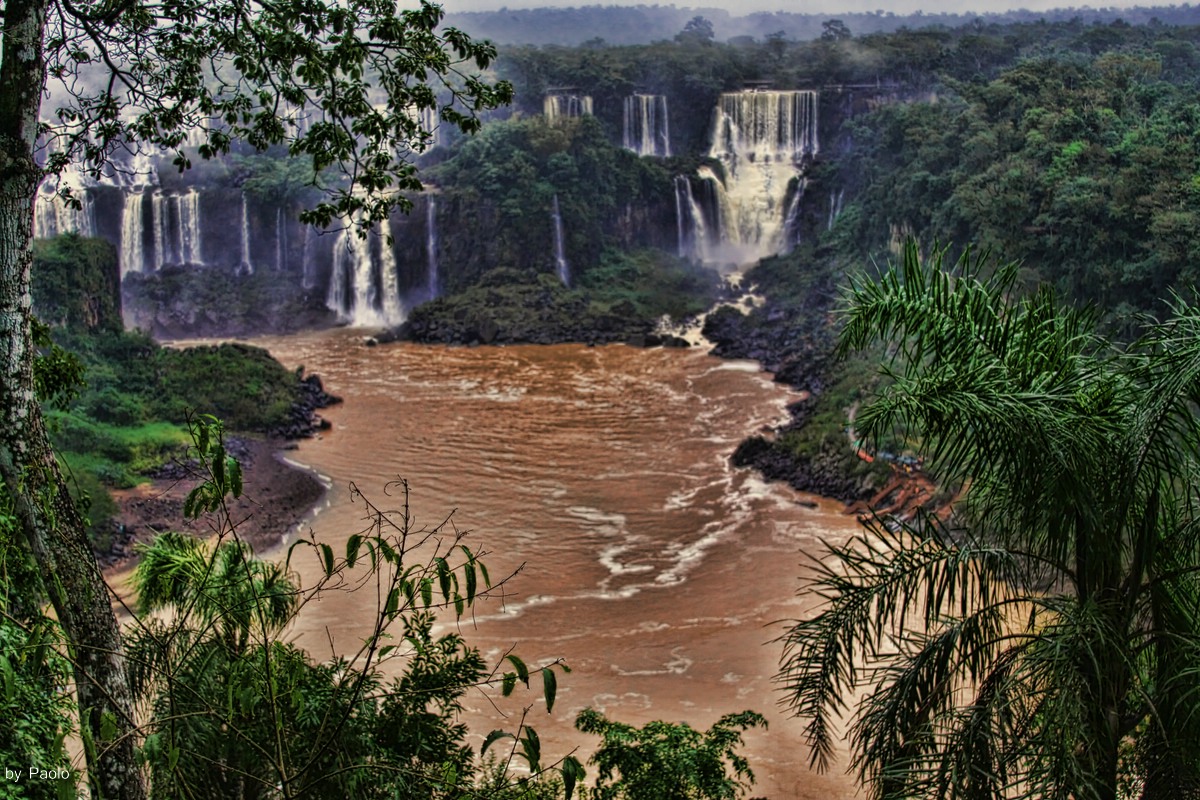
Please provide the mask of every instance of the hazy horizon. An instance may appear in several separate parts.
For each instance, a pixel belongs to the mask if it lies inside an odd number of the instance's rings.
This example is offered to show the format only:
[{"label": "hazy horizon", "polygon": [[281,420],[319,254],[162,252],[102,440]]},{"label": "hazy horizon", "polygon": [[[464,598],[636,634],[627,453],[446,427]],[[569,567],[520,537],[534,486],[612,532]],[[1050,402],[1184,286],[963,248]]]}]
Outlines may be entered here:
[{"label": "hazy horizon", "polygon": [[603,3],[536,0],[441,0],[444,11],[451,13],[512,9],[561,8],[593,6],[661,6],[698,9],[719,8],[738,16],[761,12],[783,12],[801,14],[856,14],[880,11],[898,14],[929,13],[980,14],[1024,10],[1039,12],[1061,9],[1124,9],[1138,7],[1146,8],[1171,5],[1167,3],[1137,2],[1133,0],[1090,4],[1065,3],[1060,0],[1032,0],[957,2],[953,0],[811,0],[799,2],[792,0],[707,0],[695,3],[656,3],[643,0],[607,0]]}]

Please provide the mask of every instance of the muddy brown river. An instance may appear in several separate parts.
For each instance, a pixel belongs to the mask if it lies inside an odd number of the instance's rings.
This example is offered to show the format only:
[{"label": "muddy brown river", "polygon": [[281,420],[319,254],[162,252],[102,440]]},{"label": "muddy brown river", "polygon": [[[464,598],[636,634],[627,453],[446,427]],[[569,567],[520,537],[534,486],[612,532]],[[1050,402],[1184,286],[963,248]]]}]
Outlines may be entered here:
[{"label": "muddy brown river", "polygon": [[[748,733],[746,750],[758,780],[748,797],[841,799],[855,796],[854,783],[838,770],[828,776],[811,773],[799,722],[786,716],[772,680],[780,655],[781,620],[802,616],[813,602],[795,596],[806,567],[803,552],[818,552],[821,539],[844,539],[856,526],[838,504],[808,497],[729,465],[729,455],[743,437],[786,417],[785,405],[796,397],[753,364],[712,358],[698,351],[581,346],[446,348],[399,344],[364,347],[359,333],[344,330],[255,340],[291,368],[303,365],[346,403],[323,412],[334,428],[290,455],[332,481],[328,502],[310,521],[313,533],[340,553],[348,536],[362,529],[363,508],[351,502],[350,481],[383,507],[397,505],[382,487],[399,476],[410,482],[412,513],[417,525],[436,525],[452,510],[457,528],[472,530],[471,546],[485,548],[492,578],[520,569],[499,598],[482,601],[460,626],[465,637],[493,662],[511,648],[534,667],[562,657],[573,670],[560,678],[557,704],[548,715],[539,693],[521,690],[504,700],[469,694],[466,717],[476,742],[494,727],[515,727],[525,706],[548,762],[574,749],[584,762],[596,740],[573,731],[575,714],[589,705],[618,720],[639,725],[657,718],[707,728],[722,714],[754,708],[769,719],[769,730]],[[319,657],[354,650],[369,628],[376,598],[369,593],[331,594],[305,608],[293,635]],[[315,560],[298,560],[306,585],[319,577]]]}]

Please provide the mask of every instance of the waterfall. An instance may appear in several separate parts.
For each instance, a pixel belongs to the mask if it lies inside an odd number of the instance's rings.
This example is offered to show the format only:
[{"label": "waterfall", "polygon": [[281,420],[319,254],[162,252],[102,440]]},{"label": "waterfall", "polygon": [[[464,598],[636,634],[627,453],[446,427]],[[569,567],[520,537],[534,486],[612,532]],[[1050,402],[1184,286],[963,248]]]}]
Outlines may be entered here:
[{"label": "waterfall", "polygon": [[181,259],[183,263],[200,265],[204,263],[201,249],[200,194],[195,188],[176,198],[178,204]]},{"label": "waterfall", "polygon": [[841,213],[844,197],[844,188],[830,192],[829,211],[827,230],[831,230],[836,220]]},{"label": "waterfall", "polygon": [[722,247],[717,254],[722,259],[741,262],[753,261],[786,248],[785,222],[789,209],[784,208],[790,181],[799,175],[804,162],[818,153],[818,94],[812,91],[746,91],[722,95],[714,114],[712,144],[709,155],[724,166],[724,181],[711,172],[723,217],[719,229]]},{"label": "waterfall", "polygon": [[427,280],[428,294],[430,299],[436,298],[440,292],[438,276],[438,245],[436,225],[436,209],[434,196],[429,195],[426,214],[427,232],[426,242],[427,248]]},{"label": "waterfall", "polygon": [[384,219],[379,225],[381,234],[377,239],[379,250],[379,292],[381,296],[378,303],[383,315],[378,324],[391,325],[398,324],[403,321],[404,315],[399,296],[399,281],[397,264],[393,247],[390,219]]},{"label": "waterfall", "polygon": [[711,167],[706,165],[697,168],[697,174],[704,192],[702,200],[696,202],[696,215],[702,222],[704,236],[700,243],[700,253],[702,260],[723,259],[731,261],[737,260],[742,254],[730,248],[729,243],[739,241],[736,209],[732,207],[725,185]]},{"label": "waterfall", "polygon": [[241,233],[240,242],[241,246],[240,261],[238,268],[238,272],[243,272],[246,274],[253,274],[254,271],[250,256],[250,243],[249,234],[248,211],[246,197],[243,190],[241,197]]},{"label": "waterfall", "polygon": [[122,218],[120,256],[120,272],[123,277],[130,272],[144,272],[143,235],[143,207],[144,193],[139,191],[125,194]]},{"label": "waterfall", "polygon": [[684,175],[677,175],[674,179],[674,188],[677,228],[677,256],[682,259],[688,256],[687,238],[685,230],[683,209],[686,202],[684,191],[687,197],[691,197],[690,182]]},{"label": "waterfall", "polygon": [[284,269],[284,230],[282,212],[282,207],[276,209],[275,234],[275,269],[278,273]]},{"label": "waterfall", "polygon": [[563,240],[562,221],[557,194],[553,196],[552,218],[554,225],[554,246],[556,267],[558,276],[565,286],[570,286],[569,266],[565,258]]},{"label": "waterfall", "polygon": [[404,310],[399,300],[398,270],[390,239],[390,222],[386,221],[371,229],[367,237],[361,236],[356,222],[346,221],[334,244],[333,266],[326,306],[352,325],[376,327],[398,324],[404,320]]},{"label": "waterfall", "polygon": [[623,146],[642,156],[670,157],[669,126],[666,96],[660,95],[635,94],[624,99],[624,107]]},{"label": "waterfall", "polygon": [[682,258],[696,258],[703,261],[706,257],[708,241],[708,228],[703,211],[695,199],[691,183],[687,176],[679,175],[674,178],[677,221],[677,231],[678,255]]},{"label": "waterfall", "polygon": [[[315,228],[311,225],[306,225],[305,228],[302,252],[302,288],[309,289],[314,288],[316,281],[316,269],[314,255],[312,251],[313,243],[313,238],[316,234]],[[331,276],[331,287],[333,279]]]},{"label": "waterfall", "polygon": [[39,192],[34,205],[34,238],[50,238],[57,235],[59,230],[57,198]]},{"label": "waterfall", "polygon": [[157,270],[167,263],[175,263],[167,249],[168,245],[170,232],[168,228],[167,198],[159,191],[154,191],[151,196],[151,228],[154,248],[152,264],[153,269]]},{"label": "waterfall", "polygon": [[800,232],[798,226],[799,211],[807,186],[807,178],[799,178],[790,203],[784,223],[784,242],[780,254],[789,254],[800,241]]},{"label": "waterfall", "polygon": [[[135,152],[127,153],[122,157],[118,154],[114,154],[107,167],[106,182],[128,190],[135,190],[158,186],[159,183],[155,163],[155,156],[146,149],[139,149]],[[140,148],[148,148],[147,144]]]},{"label": "waterfall", "polygon": [[593,113],[592,97],[586,95],[564,94],[549,94],[544,97],[543,112],[545,117],[552,123],[564,118],[574,118]]},{"label": "waterfall", "polygon": [[[96,227],[94,200],[89,193],[87,187],[94,182],[89,180],[75,167],[67,166],[58,177],[50,176],[45,179],[36,198],[34,208],[34,234],[36,238],[47,238],[69,232],[75,232],[82,236],[94,236]],[[74,208],[58,195],[60,187],[71,191],[72,198],[80,203],[80,208]]]}]

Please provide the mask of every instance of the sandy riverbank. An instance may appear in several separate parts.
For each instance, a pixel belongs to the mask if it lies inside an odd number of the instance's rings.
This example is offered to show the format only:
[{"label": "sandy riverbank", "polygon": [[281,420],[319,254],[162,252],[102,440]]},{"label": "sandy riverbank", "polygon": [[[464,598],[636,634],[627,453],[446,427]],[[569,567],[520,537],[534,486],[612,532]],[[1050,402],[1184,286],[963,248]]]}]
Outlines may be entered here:
[{"label": "sandy riverbank", "polygon": [[[284,462],[283,458],[291,443],[282,439],[246,439],[230,441],[229,450],[242,464],[244,480],[243,495],[231,503],[231,514],[239,535],[261,554],[273,549],[323,501],[327,487],[316,473]],[[119,509],[115,519],[124,529],[120,550],[105,562],[105,572],[111,575],[124,572],[136,562],[135,545],[151,540],[158,532],[170,530],[188,532],[205,538],[217,533],[216,519],[208,517],[186,521],[183,516],[183,501],[201,478],[193,474],[185,477],[160,478],[133,488],[112,493]],[[183,465],[176,471],[181,474],[195,472]]]}]

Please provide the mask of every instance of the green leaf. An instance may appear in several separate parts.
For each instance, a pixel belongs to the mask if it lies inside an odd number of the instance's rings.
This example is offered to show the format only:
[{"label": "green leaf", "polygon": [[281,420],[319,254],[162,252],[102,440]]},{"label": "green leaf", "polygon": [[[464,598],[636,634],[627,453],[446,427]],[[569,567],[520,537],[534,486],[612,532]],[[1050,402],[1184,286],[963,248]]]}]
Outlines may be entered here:
[{"label": "green leaf", "polygon": [[7,702],[14,702],[16,695],[16,677],[14,668],[8,658],[4,656],[0,656],[0,675],[3,679],[4,689],[4,695]]},{"label": "green leaf", "polygon": [[359,552],[363,539],[362,534],[353,534],[347,538],[346,549],[346,563],[348,567],[353,567],[357,560]]},{"label": "green leaf", "polygon": [[523,754],[528,764],[531,771],[535,773],[540,772],[540,739],[535,730],[529,726],[525,726],[525,735],[521,740]]},{"label": "green leaf", "polygon": [[307,539],[297,539],[288,549],[285,561],[285,567],[289,567],[293,552],[299,545],[312,545],[311,541]]},{"label": "green leaf", "polygon": [[506,658],[514,667],[520,680],[528,687],[529,685],[529,673],[526,665],[523,660],[514,654],[509,654]]},{"label": "green leaf", "polygon": [[230,491],[233,497],[237,498],[242,495],[243,487],[243,478],[240,464],[234,457],[227,457],[228,467]]},{"label": "green leaf", "polygon": [[551,667],[546,667],[542,669],[544,693],[546,702],[547,713],[551,712],[555,701],[557,686],[556,681],[556,677]]},{"label": "green leaf", "polygon": [[507,697],[513,693],[517,680],[517,674],[510,672],[504,674],[502,681],[502,695]]},{"label": "green leaf", "polygon": [[585,771],[582,765],[575,756],[567,756],[564,760],[561,768],[563,783],[565,794],[565,800],[571,800],[576,783],[585,777]]},{"label": "green leaf", "polygon": [[514,739],[515,737],[513,733],[500,729],[494,729],[486,737],[480,751],[480,756],[483,756],[491,745],[497,741],[503,739]]},{"label": "green leaf", "polygon": [[438,556],[435,560],[435,564],[441,593],[444,600],[449,601],[450,597],[451,575],[448,564],[445,559]]},{"label": "green leaf", "polygon": [[491,588],[491,584],[489,574],[485,564],[482,562],[477,562],[478,567],[481,574],[484,580],[485,587]]},{"label": "green leaf", "polygon": [[332,575],[334,570],[334,555],[331,547],[325,543],[321,543],[320,547],[324,564],[325,575],[328,577]]},{"label": "green leaf", "polygon": [[465,567],[466,599],[468,604],[473,603],[475,597],[477,586],[477,579],[475,567],[474,563],[468,563]]},{"label": "green leaf", "polygon": [[432,581],[430,578],[423,578],[421,581],[421,597],[425,608],[429,608],[432,603],[432,590],[433,592]]}]

